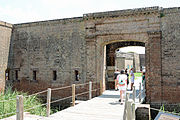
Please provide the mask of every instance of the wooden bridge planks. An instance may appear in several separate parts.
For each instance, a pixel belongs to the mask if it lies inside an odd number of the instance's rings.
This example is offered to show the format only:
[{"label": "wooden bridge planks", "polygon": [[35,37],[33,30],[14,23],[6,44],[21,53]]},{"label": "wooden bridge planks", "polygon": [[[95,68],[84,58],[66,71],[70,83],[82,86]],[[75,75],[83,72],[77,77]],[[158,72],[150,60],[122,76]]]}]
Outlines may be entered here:
[{"label": "wooden bridge planks", "polygon": [[121,105],[118,100],[119,100],[119,91],[105,91],[101,96],[94,98],[85,102],[79,104],[73,107],[68,108],[64,110],[54,114],[50,116],[47,120],[119,120],[123,119],[124,105],[125,104]]}]

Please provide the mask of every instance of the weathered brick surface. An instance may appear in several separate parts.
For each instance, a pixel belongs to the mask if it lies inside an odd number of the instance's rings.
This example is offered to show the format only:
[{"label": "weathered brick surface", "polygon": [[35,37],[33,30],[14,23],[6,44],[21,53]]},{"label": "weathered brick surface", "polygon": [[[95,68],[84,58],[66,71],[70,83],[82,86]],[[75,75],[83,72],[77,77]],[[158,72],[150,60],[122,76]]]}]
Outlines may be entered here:
[{"label": "weathered brick surface", "polygon": [[118,52],[120,53],[116,53],[115,66],[120,70],[124,69],[125,70],[126,68],[129,69],[133,67],[135,70],[135,72],[139,72],[140,70],[140,59],[139,54],[135,53],[126,53]]},{"label": "weathered brick surface", "polygon": [[165,103],[179,103],[180,101],[180,61],[179,63],[180,57],[180,15],[180,8],[174,8],[170,9],[164,9],[163,13],[162,22],[162,43],[161,41],[162,49],[162,79],[163,87],[162,85],[163,98],[162,102]]},{"label": "weathered brick surface", "polygon": [[137,106],[137,108],[135,112],[136,118],[135,116],[136,120],[150,120],[151,119],[150,110],[150,105],[148,104],[139,104],[141,105]]},{"label": "weathered brick surface", "polygon": [[[13,53],[10,58],[12,62],[11,74],[11,78],[14,82],[15,88],[22,90],[31,91],[29,90],[38,91],[48,88],[46,87],[57,87],[66,86],[70,85],[74,83],[78,84],[79,83],[86,83],[86,50],[85,52],[86,47],[84,37],[84,32],[83,25],[84,23],[82,18],[71,18],[73,19],[61,20],[49,21],[33,23],[21,24],[14,25],[12,40],[12,44],[13,43],[11,47],[13,51],[10,51]],[[77,82],[75,79],[75,70],[78,70],[80,79]],[[53,71],[57,71],[57,80],[53,82]],[[37,71],[37,81],[33,80],[33,71]],[[18,70],[18,79],[21,81],[16,80],[16,76],[15,71]]]},{"label": "weathered brick surface", "polygon": [[[139,54],[140,63],[140,67],[144,66],[145,66],[145,54]],[[142,68],[140,68],[140,69],[141,69]]]},{"label": "weathered brick surface", "polygon": [[0,92],[3,91],[5,84],[5,72],[7,68],[8,63],[9,49],[11,34],[12,29],[12,25],[8,23],[0,21]]},{"label": "weathered brick surface", "polygon": [[160,43],[161,39],[161,32],[159,31],[151,31],[153,32],[148,32],[149,38],[149,40],[147,44],[146,45],[146,78],[146,82],[147,90],[146,92],[147,102],[153,103],[156,102],[161,102],[162,98],[162,94],[161,89],[162,89],[161,78],[161,45]]}]

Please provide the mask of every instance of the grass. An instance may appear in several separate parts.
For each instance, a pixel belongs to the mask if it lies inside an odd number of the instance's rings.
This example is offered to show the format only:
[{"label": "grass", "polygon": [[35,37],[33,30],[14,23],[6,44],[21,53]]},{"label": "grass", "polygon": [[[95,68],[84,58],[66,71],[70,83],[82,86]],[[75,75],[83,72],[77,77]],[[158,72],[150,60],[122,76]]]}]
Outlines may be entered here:
[{"label": "grass", "polygon": [[134,73],[136,79],[136,77],[142,77],[142,73]]},{"label": "grass", "polygon": [[[135,80],[139,77],[142,77],[142,73],[135,73],[134,72]],[[129,80],[131,78],[129,74]]]},{"label": "grass", "polygon": [[[177,112],[177,110],[175,108],[174,111],[170,112],[169,111],[165,111],[165,108],[164,103],[160,108],[161,111],[166,112],[172,114],[174,114],[180,116],[180,112]],[[180,104],[179,105],[180,107]]]},{"label": "grass", "polygon": [[[40,99],[35,96],[36,95],[28,97],[27,93],[20,92],[16,91],[13,91],[11,87],[8,87],[3,95],[3,93],[0,93],[0,115],[0,119],[8,117],[16,114],[16,96],[19,95],[23,95],[24,99],[23,97],[24,107],[24,111],[29,112],[32,114],[44,116],[46,115],[46,107],[44,106],[38,107],[34,109],[27,111],[25,110],[27,109],[38,106],[42,104]],[[15,112],[15,113],[8,115],[4,115],[8,113],[13,113],[11,112]],[[8,100],[10,101],[1,102],[1,101],[5,101],[3,100]],[[9,100],[11,99],[13,99],[13,100]]]}]

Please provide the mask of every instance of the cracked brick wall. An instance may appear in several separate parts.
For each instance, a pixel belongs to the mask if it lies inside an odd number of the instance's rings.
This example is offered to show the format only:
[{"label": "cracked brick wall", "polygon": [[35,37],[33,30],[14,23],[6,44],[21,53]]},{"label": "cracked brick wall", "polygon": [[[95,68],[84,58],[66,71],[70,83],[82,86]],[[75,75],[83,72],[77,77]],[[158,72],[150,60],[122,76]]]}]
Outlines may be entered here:
[{"label": "cracked brick wall", "polygon": [[162,85],[163,83],[162,90],[162,95],[163,93],[162,99],[162,103],[180,103],[180,61],[180,8],[168,8],[163,10],[161,27],[162,31],[162,40],[161,44],[162,48]]},{"label": "cracked brick wall", "polygon": [[3,91],[5,86],[5,72],[7,69],[8,62],[9,50],[10,41],[11,37],[12,25],[8,23],[0,21],[0,91]]},{"label": "cracked brick wall", "polygon": [[[18,24],[14,25],[13,33],[12,38],[11,52],[13,53],[10,57],[11,62],[10,67],[11,65],[11,80],[13,84],[16,89],[31,92],[35,92],[40,91],[46,89],[49,87],[55,88],[54,87],[68,86],[74,83],[78,84],[86,82],[86,50],[84,36],[84,29],[83,25],[84,23],[82,18],[70,18],[72,19],[59,20],[55,20],[42,22],[22,24]],[[79,81],[76,81],[75,76],[75,70],[77,70],[79,75]],[[53,80],[53,71],[56,71],[57,75],[56,80]],[[36,73],[36,80],[33,79],[33,71],[37,72]],[[16,77],[18,73],[18,78]]]}]

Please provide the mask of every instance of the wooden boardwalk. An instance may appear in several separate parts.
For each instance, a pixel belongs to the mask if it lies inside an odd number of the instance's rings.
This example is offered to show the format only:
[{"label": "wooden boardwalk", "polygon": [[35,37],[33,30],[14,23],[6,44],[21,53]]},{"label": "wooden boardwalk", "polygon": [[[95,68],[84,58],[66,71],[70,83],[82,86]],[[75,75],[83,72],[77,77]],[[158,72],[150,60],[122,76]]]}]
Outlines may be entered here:
[{"label": "wooden boardwalk", "polygon": [[[102,95],[94,98],[90,100],[86,101],[74,106],[75,107],[70,107],[66,109],[51,115],[46,119],[44,120],[123,120],[124,108],[125,103],[121,104],[120,103],[119,101],[120,95],[119,91],[110,90],[106,90]],[[139,93],[139,84],[142,80],[141,77],[135,81],[136,91],[136,97]],[[139,99],[137,98],[135,99],[136,103],[139,103]],[[132,98],[132,95],[129,97]],[[130,88],[130,86],[127,87]]]},{"label": "wooden boardwalk", "polygon": [[[92,100],[85,101],[78,104],[73,107],[69,107],[69,108],[63,110],[49,116],[50,117],[45,117],[33,115],[31,115],[27,113],[25,115],[24,120],[123,120],[124,108],[125,103],[121,104],[119,101],[120,95],[119,91],[111,90],[105,90],[102,95],[91,99]],[[138,90],[139,86],[139,82],[141,82],[141,79],[137,79],[135,83],[136,89],[136,98],[140,91]],[[15,115],[8,118],[2,119],[5,120],[15,120],[16,116]],[[139,101],[137,97],[135,101],[137,104]],[[130,95],[130,99],[132,99],[132,95]],[[130,86],[127,87],[130,88]],[[129,90],[128,92],[130,92]]]},{"label": "wooden boardwalk", "polygon": [[118,101],[119,99],[119,91],[111,91],[107,90],[101,96],[93,98],[93,99],[83,102],[73,107],[70,107],[64,110],[59,112],[52,115],[51,114],[49,118],[46,118],[46,120],[121,120],[123,119],[124,107],[124,103],[123,105]]}]

